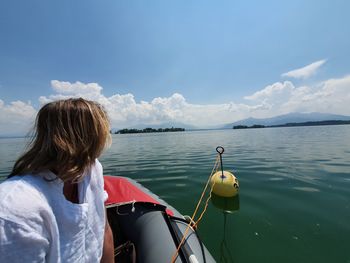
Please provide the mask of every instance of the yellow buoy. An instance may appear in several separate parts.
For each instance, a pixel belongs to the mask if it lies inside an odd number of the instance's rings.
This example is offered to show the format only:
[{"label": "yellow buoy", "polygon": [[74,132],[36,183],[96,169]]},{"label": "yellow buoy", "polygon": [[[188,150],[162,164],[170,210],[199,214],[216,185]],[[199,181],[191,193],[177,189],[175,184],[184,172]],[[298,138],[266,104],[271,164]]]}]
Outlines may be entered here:
[{"label": "yellow buoy", "polygon": [[231,172],[225,171],[219,171],[212,175],[211,180],[211,184],[213,188],[213,190],[212,190],[216,195],[224,197],[230,197],[234,196],[238,194],[239,184],[237,179]]}]

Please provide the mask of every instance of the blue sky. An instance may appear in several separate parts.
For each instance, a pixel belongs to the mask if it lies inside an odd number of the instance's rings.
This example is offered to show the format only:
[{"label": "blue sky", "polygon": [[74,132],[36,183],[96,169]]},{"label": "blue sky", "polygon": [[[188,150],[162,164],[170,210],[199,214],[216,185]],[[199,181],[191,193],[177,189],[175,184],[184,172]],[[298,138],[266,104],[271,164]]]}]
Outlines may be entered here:
[{"label": "blue sky", "polygon": [[[301,92],[300,88],[308,87],[307,96],[317,95],[329,80],[338,80],[341,84],[342,97],[348,98],[347,77],[350,72],[350,28],[350,1],[154,1],[91,1],[87,0],[35,1],[1,0],[0,5],[0,109],[3,115],[9,112],[14,102],[23,102],[23,107],[31,107],[34,114],[43,102],[67,96],[83,95],[73,91],[67,93],[58,86],[62,83],[88,85],[95,82],[102,88],[97,99],[103,104],[103,98],[109,100],[114,95],[133,95],[125,100],[135,104],[132,115],[111,119],[115,126],[125,126],[129,122],[143,122],[180,121],[184,114],[189,114],[188,104],[195,108],[201,107],[203,113],[210,111],[217,123],[231,121],[228,117],[221,119],[212,112],[212,106],[233,108],[232,121],[245,117],[266,117],[289,111],[316,111],[350,114],[349,110],[305,106],[282,109],[271,106],[273,102],[266,98],[253,102],[247,98],[271,86],[270,90],[285,90],[285,82],[291,82],[293,92]],[[141,100],[154,107],[153,101],[157,98],[174,112],[160,112],[161,117],[157,119],[141,118],[144,109]],[[294,77],[285,73],[322,61],[308,76]],[[215,123],[213,119],[198,121],[199,127]],[[254,112],[255,107],[260,106],[266,106],[264,112]],[[244,106],[254,107],[244,112]],[[195,114],[186,123],[197,118]],[[175,110],[182,110],[182,106],[187,108],[180,113]],[[276,83],[283,88],[274,88]],[[51,83],[57,79],[56,86]]]}]

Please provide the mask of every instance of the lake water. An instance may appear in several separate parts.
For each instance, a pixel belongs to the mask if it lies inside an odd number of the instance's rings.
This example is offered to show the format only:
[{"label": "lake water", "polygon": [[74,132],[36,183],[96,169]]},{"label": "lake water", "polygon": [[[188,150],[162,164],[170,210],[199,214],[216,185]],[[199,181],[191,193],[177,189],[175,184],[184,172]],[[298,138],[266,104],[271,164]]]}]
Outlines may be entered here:
[{"label": "lake water", "polygon": [[[220,130],[167,133],[113,135],[113,145],[103,155],[100,160],[104,167],[105,174],[124,176],[134,178],[179,210],[181,213],[191,215],[206,181],[213,167],[216,156],[215,148],[219,145],[224,147],[224,169],[233,171],[240,183],[239,210],[229,214],[225,213],[210,202],[206,213],[199,226],[199,231],[201,238],[218,262],[337,262],[350,263],[350,125],[336,126],[273,128],[240,130]],[[2,138],[0,142],[0,176],[6,176],[23,148],[25,138]]]}]

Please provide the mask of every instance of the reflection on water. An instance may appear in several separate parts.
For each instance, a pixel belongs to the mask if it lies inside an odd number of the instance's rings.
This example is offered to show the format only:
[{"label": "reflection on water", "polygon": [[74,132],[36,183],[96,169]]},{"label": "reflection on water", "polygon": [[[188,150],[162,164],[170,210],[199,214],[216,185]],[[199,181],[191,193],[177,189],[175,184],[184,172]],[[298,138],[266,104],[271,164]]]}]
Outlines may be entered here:
[{"label": "reflection on water", "polygon": [[211,201],[214,206],[215,207],[221,211],[222,211],[223,217],[223,237],[220,243],[220,255],[219,262],[225,263],[229,263],[234,262],[232,254],[233,254],[232,248],[228,245],[226,235],[228,233],[227,224],[227,216],[232,216],[233,213],[239,210],[239,195],[238,195],[231,197],[221,197],[213,193],[211,195]]},{"label": "reflection on water", "polygon": [[219,262],[222,263],[230,263],[234,262],[232,254],[235,252],[232,251],[232,248],[228,246],[226,238],[227,226],[227,219],[228,213],[224,212],[223,213],[224,220],[223,227],[223,238],[220,244],[220,257]]},{"label": "reflection on water", "polygon": [[225,213],[232,213],[239,210],[239,195],[238,195],[231,197],[222,197],[212,193],[211,196],[211,201],[213,205],[217,208],[221,210]]},{"label": "reflection on water", "polygon": [[320,190],[315,188],[309,187],[293,187],[293,189],[301,191],[310,192],[320,192]]},{"label": "reflection on water", "polygon": [[[177,209],[183,214],[192,214],[214,164],[216,156],[215,148],[221,144],[225,149],[225,170],[233,171],[240,183],[239,212],[231,214],[225,213],[210,203],[198,230],[203,241],[217,261],[221,260],[224,247],[226,262],[282,262],[286,263],[303,262],[350,262],[350,139],[350,125],[338,126],[275,128],[239,130],[198,131],[177,133],[118,135],[113,135],[113,144],[100,158],[106,174],[130,177],[137,180]],[[0,139],[0,176],[7,176],[25,144],[25,139]],[[231,210],[229,201],[226,210]]]}]

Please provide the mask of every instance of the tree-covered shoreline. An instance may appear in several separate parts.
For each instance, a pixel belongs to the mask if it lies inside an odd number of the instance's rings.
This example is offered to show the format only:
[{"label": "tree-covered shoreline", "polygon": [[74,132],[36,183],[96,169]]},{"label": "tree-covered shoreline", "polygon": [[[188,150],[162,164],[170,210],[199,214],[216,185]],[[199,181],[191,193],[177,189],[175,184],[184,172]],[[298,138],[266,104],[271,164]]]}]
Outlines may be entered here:
[{"label": "tree-covered shoreline", "polygon": [[170,132],[178,132],[185,131],[185,129],[183,128],[176,128],[173,127],[169,128],[160,128],[156,129],[154,128],[136,129],[122,129],[115,132],[113,133],[116,134],[126,134],[143,133],[153,133]]},{"label": "tree-covered shoreline", "polygon": [[266,125],[268,126],[262,125],[256,125],[256,124],[251,126],[243,125],[239,125],[233,126],[233,129],[247,129],[264,128],[283,127],[292,127],[309,126],[313,126],[332,125],[341,125],[350,124],[350,119],[349,121],[343,120],[326,120],[324,121],[312,121],[296,123],[288,123],[280,125]]}]

